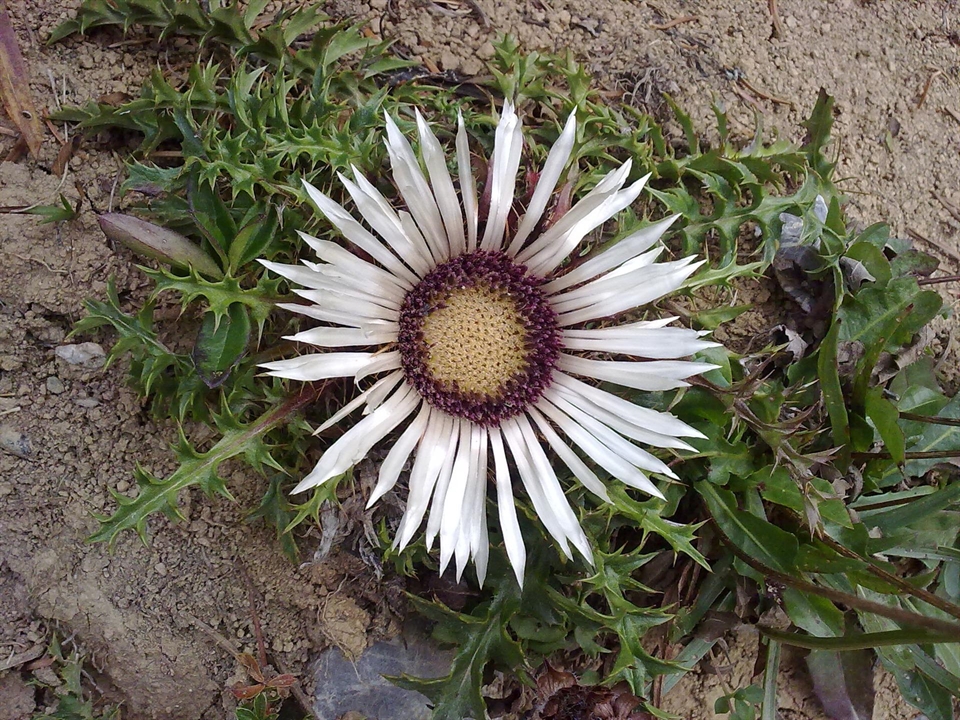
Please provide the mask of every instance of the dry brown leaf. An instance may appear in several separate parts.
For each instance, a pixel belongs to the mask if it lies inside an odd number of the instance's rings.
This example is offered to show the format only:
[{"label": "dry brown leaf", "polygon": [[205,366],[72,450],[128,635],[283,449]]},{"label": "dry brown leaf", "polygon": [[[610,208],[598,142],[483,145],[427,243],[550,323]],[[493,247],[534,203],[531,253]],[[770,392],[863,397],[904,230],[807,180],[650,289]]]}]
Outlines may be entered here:
[{"label": "dry brown leaf", "polygon": [[26,69],[4,0],[0,0],[0,95],[10,118],[19,128],[32,156],[36,158],[39,154],[43,136],[43,127],[39,116],[33,104]]}]

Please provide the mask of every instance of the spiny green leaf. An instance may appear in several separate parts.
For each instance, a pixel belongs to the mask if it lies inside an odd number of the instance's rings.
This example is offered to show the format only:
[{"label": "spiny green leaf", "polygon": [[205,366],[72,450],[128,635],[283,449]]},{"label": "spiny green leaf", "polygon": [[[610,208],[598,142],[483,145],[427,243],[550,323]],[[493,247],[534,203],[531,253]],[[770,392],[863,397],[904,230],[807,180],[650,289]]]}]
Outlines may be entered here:
[{"label": "spiny green leaf", "polygon": [[101,528],[88,539],[92,542],[107,542],[113,544],[122,531],[132,529],[146,542],[146,523],[151,514],[161,511],[173,518],[181,517],[177,502],[181,490],[198,484],[209,494],[219,494],[232,498],[217,471],[221,462],[242,454],[258,463],[280,469],[273,459],[264,439],[266,432],[289,420],[291,415],[315,399],[315,391],[308,389],[267,411],[256,420],[244,425],[234,418],[222,416],[218,425],[223,436],[208,452],[197,452],[180,432],[180,441],[174,448],[181,464],[175,472],[166,479],[157,478],[138,468],[137,475],[139,493],[133,498],[114,493],[119,505],[113,516],[100,518]]},{"label": "spiny green leaf", "polygon": [[874,387],[867,390],[865,408],[867,416],[878,432],[893,460],[898,464],[902,464],[905,459],[905,439],[904,434],[898,423],[899,413],[895,405],[889,400],[883,397],[883,389],[879,387]]},{"label": "spiny green leaf", "polygon": [[798,549],[798,542],[796,536],[781,529],[761,518],[737,508],[735,495],[731,492],[702,481],[695,484],[695,488],[706,503],[712,517],[727,536],[741,550],[780,572],[789,573],[795,568]]},{"label": "spiny green leaf", "polygon": [[834,444],[840,448],[841,455],[840,466],[845,466],[849,458],[850,431],[849,418],[840,382],[837,357],[838,339],[841,333],[841,319],[837,318],[824,338],[817,355],[818,371],[822,394],[829,415]]},{"label": "spiny green leaf", "polygon": [[192,352],[192,358],[197,372],[206,385],[211,388],[219,387],[229,376],[231,371],[246,351],[250,338],[251,329],[249,316],[246,307],[240,303],[233,303],[229,307],[226,315],[221,318],[214,311],[208,311],[205,315]]},{"label": "spiny green leaf", "polygon": [[523,667],[523,654],[519,644],[508,634],[506,629],[519,604],[519,592],[515,583],[506,582],[501,584],[481,615],[465,615],[455,613],[437,603],[430,603],[415,597],[411,599],[422,612],[440,617],[450,635],[458,639],[458,646],[450,673],[440,678],[425,680],[403,675],[389,679],[399,686],[422,693],[432,701],[434,720],[483,720],[487,714],[481,691],[485,668],[493,660],[516,671]]}]

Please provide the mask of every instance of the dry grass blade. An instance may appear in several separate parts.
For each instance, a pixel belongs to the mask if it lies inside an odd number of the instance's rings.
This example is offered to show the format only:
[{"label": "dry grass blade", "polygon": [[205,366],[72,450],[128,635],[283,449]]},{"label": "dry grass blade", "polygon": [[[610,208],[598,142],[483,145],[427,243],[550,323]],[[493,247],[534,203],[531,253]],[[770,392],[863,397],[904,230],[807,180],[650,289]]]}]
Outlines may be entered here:
[{"label": "dry grass blade", "polygon": [[26,69],[4,0],[0,0],[0,95],[10,118],[19,128],[32,156],[36,158],[39,153],[42,140],[43,127],[32,101]]}]

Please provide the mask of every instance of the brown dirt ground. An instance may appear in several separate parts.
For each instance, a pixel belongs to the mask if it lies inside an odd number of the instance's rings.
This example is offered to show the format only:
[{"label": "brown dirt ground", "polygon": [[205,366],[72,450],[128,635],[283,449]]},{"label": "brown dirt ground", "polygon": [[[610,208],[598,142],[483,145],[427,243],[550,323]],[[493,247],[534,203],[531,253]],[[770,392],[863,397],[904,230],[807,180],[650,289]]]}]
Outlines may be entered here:
[{"label": "brown dirt ground", "polygon": [[[14,655],[44,643],[52,631],[71,637],[89,653],[107,697],[125,700],[126,718],[220,718],[229,716],[228,684],[243,678],[228,648],[253,649],[252,604],[277,665],[299,674],[320,648],[339,643],[348,653],[396,630],[398,617],[365,564],[349,553],[336,551],[324,561],[296,569],[284,559],[268,529],[244,522],[243,511],[262,492],[261,479],[241,469],[231,474],[238,505],[192,493],[183,499],[186,524],[155,519],[149,548],[125,535],[112,552],[83,542],[97,524],[91,515],[111,510],[110,490],[129,494],[136,461],[157,475],[171,472],[174,427],[155,425],[125,382],[122,364],[106,369],[69,365],[53,354],[79,316],[85,296],[102,297],[111,275],[128,298],[141,296],[146,285],[127,252],[107,245],[89,208],[78,221],[61,226],[41,225],[31,216],[6,214],[0,228],[0,417],[3,432],[26,435],[34,450],[28,459],[0,452],[0,656]],[[960,121],[946,110],[960,113],[960,7],[957,1],[779,0],[782,34],[775,38],[767,3],[752,0],[592,0],[479,0],[472,12],[468,3],[413,0],[335,0],[326,4],[331,15],[364,17],[375,32],[395,39],[420,61],[470,74],[480,72],[497,36],[511,32],[527,50],[574,50],[604,86],[622,91],[655,109],[665,89],[707,130],[712,126],[710,101],[726,106],[734,133],[747,137],[759,112],[767,126],[794,140],[820,86],[836,97],[840,187],[849,194],[851,216],[866,224],[882,219],[940,257],[944,272],[960,271],[960,218],[951,215],[939,198],[960,207]],[[169,63],[171,54],[148,41],[124,43],[110,32],[46,47],[43,41],[56,25],[75,11],[80,0],[8,0],[9,13],[26,59],[36,106],[48,110],[117,92],[135,94],[152,67]],[[55,201],[59,190],[75,201],[79,182],[98,208],[108,204],[120,161],[87,143],[75,154],[65,180],[50,173],[59,145],[48,132],[40,159],[0,163],[0,207]],[[732,639],[730,668],[717,675],[702,668],[667,697],[665,708],[685,718],[710,718],[719,686],[749,684],[754,641],[743,631]],[[802,674],[791,670],[782,676],[783,717],[799,720],[823,717]],[[0,720],[31,716],[32,695],[10,674],[1,677]],[[882,676],[877,718],[912,717]],[[941,333],[941,345],[952,350],[952,324]],[[6,155],[14,140],[1,135],[0,155]],[[320,541],[317,533],[304,542],[309,553]],[[947,287],[947,300],[956,304],[956,287]]]}]

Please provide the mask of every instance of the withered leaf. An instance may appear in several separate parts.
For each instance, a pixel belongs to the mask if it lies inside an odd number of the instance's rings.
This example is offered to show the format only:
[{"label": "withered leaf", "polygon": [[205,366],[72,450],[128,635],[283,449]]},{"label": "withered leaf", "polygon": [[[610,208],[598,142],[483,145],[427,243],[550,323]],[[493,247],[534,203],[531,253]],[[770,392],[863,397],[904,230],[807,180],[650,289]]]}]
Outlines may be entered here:
[{"label": "withered leaf", "polygon": [[43,135],[43,126],[33,103],[28,80],[28,75],[4,0],[0,0],[0,94],[9,117],[19,128],[32,156],[36,158],[39,154]]}]

